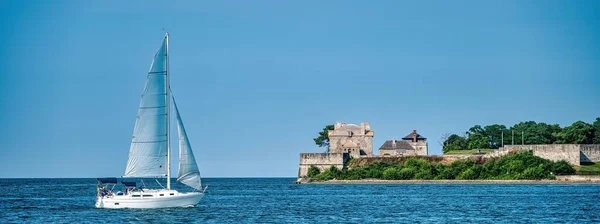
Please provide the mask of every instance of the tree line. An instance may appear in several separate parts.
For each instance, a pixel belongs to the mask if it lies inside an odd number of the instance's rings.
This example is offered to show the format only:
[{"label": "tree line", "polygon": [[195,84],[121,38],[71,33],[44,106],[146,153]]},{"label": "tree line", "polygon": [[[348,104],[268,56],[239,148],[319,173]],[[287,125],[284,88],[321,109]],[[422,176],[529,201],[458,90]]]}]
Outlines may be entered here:
[{"label": "tree line", "polygon": [[581,121],[577,121],[569,126],[561,127],[557,124],[547,124],[542,122],[538,123],[531,121],[521,122],[508,128],[505,125],[495,124],[485,126],[477,125],[470,128],[463,135],[455,134],[446,134],[442,136],[443,152],[454,150],[487,149],[497,149],[503,145],[518,144],[600,144],[600,116],[592,123],[588,123]]},{"label": "tree line", "polygon": [[529,179],[533,180],[548,179],[554,179],[556,175],[565,175],[574,174],[575,170],[566,161],[561,161],[555,162],[535,156],[532,151],[526,151],[491,159],[478,161],[471,159],[465,159],[454,161],[449,165],[445,165],[428,161],[422,158],[409,158],[402,163],[397,163],[375,162],[363,166],[350,169],[346,167],[340,170],[333,166],[321,172],[318,168],[311,166],[308,171],[307,177],[318,180],[330,180],[334,179],[343,180],[377,179],[406,180],[414,179],[419,180],[452,180],[456,179],[471,180],[479,179],[486,180],[506,180]]}]

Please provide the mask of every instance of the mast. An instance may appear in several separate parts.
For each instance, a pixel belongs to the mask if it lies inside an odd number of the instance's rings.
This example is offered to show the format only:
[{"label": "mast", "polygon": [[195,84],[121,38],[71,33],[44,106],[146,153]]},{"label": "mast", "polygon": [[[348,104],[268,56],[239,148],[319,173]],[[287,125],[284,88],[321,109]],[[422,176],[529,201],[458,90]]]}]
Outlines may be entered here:
[{"label": "mast", "polygon": [[169,58],[168,54],[169,50],[168,46],[169,42],[169,33],[167,32],[165,36],[166,47],[165,52],[166,73],[165,74],[165,89],[166,95],[165,93],[166,103],[166,115],[167,119],[166,123],[167,131],[167,183],[167,189],[171,189],[171,167],[170,156],[171,152],[170,147],[170,103],[169,99],[170,99],[169,93],[170,88],[169,81]]}]

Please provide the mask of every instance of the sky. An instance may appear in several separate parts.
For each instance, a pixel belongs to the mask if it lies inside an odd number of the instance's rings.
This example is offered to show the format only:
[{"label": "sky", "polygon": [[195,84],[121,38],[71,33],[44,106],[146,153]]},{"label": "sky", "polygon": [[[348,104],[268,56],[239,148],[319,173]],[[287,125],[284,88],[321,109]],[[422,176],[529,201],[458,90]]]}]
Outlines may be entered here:
[{"label": "sky", "polygon": [[[578,120],[592,122],[600,112],[600,2],[592,1],[274,1],[81,1],[0,0],[0,101],[0,178],[123,176],[136,114],[148,69],[166,31],[170,33],[170,62],[171,84],[202,174],[206,177],[295,177],[298,171],[299,152],[324,152],[312,140],[326,124],[370,122],[374,133],[374,152],[388,139],[403,137],[415,129],[429,140],[429,154],[441,154],[440,137],[445,133],[461,133],[474,125],[503,124],[510,126],[523,120],[569,125]],[[173,165],[177,160],[177,151],[173,152]]]}]

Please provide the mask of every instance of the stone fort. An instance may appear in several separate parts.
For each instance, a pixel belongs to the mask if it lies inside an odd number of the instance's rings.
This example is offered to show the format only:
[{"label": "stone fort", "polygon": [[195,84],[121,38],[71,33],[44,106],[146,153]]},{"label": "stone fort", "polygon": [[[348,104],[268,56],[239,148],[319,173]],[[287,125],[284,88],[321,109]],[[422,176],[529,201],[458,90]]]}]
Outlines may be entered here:
[{"label": "stone fort", "polygon": [[[372,157],[376,157],[373,152],[373,143],[374,131],[372,130],[369,122],[361,122],[359,125],[355,124],[339,123],[334,124],[334,130],[328,130],[329,145],[328,152],[324,153],[300,153],[300,164],[298,176],[305,176],[311,166],[315,166],[322,171],[334,166],[341,170],[345,163],[349,158]],[[428,155],[427,139],[414,130],[400,140],[387,140],[379,149],[379,156],[383,156],[387,157],[396,156]]]},{"label": "stone fort", "polygon": [[[369,122],[362,122],[358,125],[354,124],[338,123],[334,124],[334,130],[328,131],[328,135],[330,142],[328,153],[300,153],[300,160],[298,177],[306,176],[310,167],[314,166],[323,171],[333,166],[342,169],[345,163],[349,158],[374,157],[428,156],[428,152],[427,139],[421,135],[415,130],[399,140],[387,140],[379,149],[378,156],[373,155],[373,142],[374,132],[371,128]],[[586,163],[600,162],[600,144],[549,144],[547,145],[506,145],[486,155],[442,155],[441,157],[458,159],[462,158],[477,157],[497,157],[509,154],[511,152],[530,150],[537,156],[554,161],[564,160],[571,164],[577,166]]]}]

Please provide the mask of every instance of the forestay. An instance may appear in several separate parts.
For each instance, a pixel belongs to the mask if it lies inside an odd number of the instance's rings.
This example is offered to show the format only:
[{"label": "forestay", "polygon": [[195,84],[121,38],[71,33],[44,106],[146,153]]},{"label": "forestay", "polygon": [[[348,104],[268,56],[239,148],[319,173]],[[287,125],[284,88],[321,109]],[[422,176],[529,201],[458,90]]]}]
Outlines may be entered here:
[{"label": "forestay", "polygon": [[167,170],[166,164],[167,154],[167,132],[168,112],[166,78],[167,80],[166,49],[166,37],[159,50],[155,55],[149,72],[146,81],[138,111],[134,130],[132,140],[129,151],[129,156],[124,177],[151,177],[166,176]]},{"label": "forestay", "polygon": [[201,179],[200,174],[193,152],[186,133],[177,105],[173,97],[173,102],[176,114],[177,120],[178,131],[179,141],[179,168],[177,181],[198,190],[201,190]]}]

